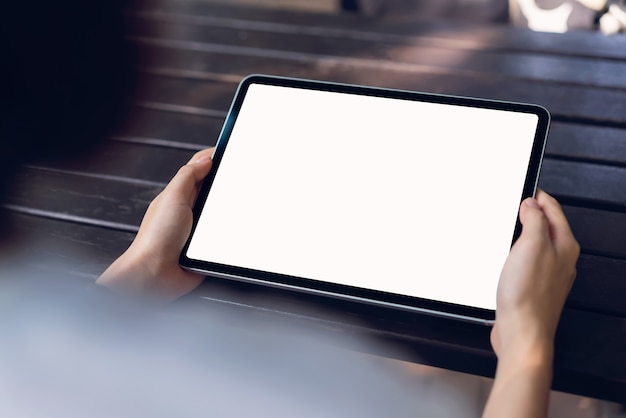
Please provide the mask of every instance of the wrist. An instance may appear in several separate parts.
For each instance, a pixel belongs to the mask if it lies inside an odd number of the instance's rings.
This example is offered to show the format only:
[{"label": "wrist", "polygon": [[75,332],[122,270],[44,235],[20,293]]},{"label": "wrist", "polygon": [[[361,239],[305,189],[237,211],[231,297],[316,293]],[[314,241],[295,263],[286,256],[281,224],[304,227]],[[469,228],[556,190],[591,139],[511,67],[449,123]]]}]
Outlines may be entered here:
[{"label": "wrist", "polygon": [[498,354],[498,369],[504,369],[512,373],[543,373],[551,375],[554,353],[554,345],[552,340],[545,338],[535,338],[522,335],[502,349]]},{"label": "wrist", "polygon": [[499,417],[503,416],[518,417],[545,417],[547,413],[549,394],[552,378],[553,345],[550,340],[547,344],[545,339],[537,340],[530,338],[520,339],[515,344],[511,344],[504,350],[498,353],[498,362],[495,379],[484,413],[482,417]]},{"label": "wrist", "polygon": [[138,260],[133,254],[135,254],[129,249],[111,264],[107,270],[96,280],[96,283],[115,291],[119,291],[125,293],[140,293],[144,291],[142,287],[143,277],[146,276],[145,267]]}]

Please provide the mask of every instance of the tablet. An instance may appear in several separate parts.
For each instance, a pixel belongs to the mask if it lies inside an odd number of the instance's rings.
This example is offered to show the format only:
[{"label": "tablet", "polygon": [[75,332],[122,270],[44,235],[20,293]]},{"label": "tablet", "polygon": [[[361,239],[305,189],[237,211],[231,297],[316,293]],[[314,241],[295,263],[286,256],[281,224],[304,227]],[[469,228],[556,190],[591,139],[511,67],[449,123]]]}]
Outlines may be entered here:
[{"label": "tablet", "polygon": [[519,231],[518,210],[521,201],[535,193],[550,117],[542,106],[303,80],[255,75],[242,80],[227,117],[214,154],[212,170],[206,177],[195,206],[192,232],[179,260],[182,267],[212,276],[259,283],[350,300],[491,324],[495,317],[497,283],[503,264]]}]

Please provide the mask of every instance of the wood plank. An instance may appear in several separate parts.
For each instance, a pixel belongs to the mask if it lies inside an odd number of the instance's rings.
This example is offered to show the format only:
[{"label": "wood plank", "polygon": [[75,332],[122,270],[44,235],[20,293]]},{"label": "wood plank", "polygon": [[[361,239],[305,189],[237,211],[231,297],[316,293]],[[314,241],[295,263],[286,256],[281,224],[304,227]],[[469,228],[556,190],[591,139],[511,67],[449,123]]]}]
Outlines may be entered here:
[{"label": "wood plank", "polygon": [[567,301],[567,306],[580,310],[593,311],[610,315],[624,317],[624,308],[623,297],[626,284],[626,277],[624,273],[626,269],[626,261],[618,259],[597,256],[586,254],[581,254],[577,266],[577,277]]},{"label": "wood plank", "polygon": [[568,161],[562,161],[551,159],[544,159],[539,181],[539,186],[548,192],[561,199],[573,199],[577,201],[584,200],[586,205],[603,204],[612,205],[614,210],[623,211],[626,206],[626,168]]},{"label": "wood plank", "polygon": [[149,14],[154,18],[167,19],[177,18],[196,25],[217,25],[220,20],[223,26],[227,25],[244,29],[264,29],[289,35],[298,33],[342,39],[355,39],[373,42],[388,42],[425,45],[436,45],[467,50],[524,51],[547,54],[621,60],[626,59],[626,41],[621,37],[609,37],[599,34],[570,32],[565,34],[555,34],[537,33],[522,28],[474,23],[435,21],[398,21],[337,14],[333,15],[253,8],[238,8],[225,5],[209,4],[198,1],[174,2],[145,0],[134,3],[133,11]]},{"label": "wood plank", "polygon": [[96,153],[78,160],[63,162],[50,162],[40,166],[58,171],[84,174],[95,177],[107,177],[133,183],[146,184],[158,187],[167,184],[180,167],[188,161],[195,152],[192,150],[180,149],[168,147],[154,146],[147,144],[130,143],[117,141],[109,141]]},{"label": "wood plank", "polygon": [[614,128],[553,121],[551,125],[546,148],[546,155],[550,157],[570,158],[580,161],[626,166],[626,129]]},{"label": "wood plank", "polygon": [[227,112],[237,89],[238,82],[227,82],[216,80],[196,79],[185,77],[160,76],[147,73],[142,76],[142,82],[146,86],[138,95],[137,100],[141,102],[151,102],[175,104],[224,112]]},{"label": "wood plank", "polygon": [[[626,165],[626,129],[561,122],[555,121],[551,126],[545,154],[550,157],[573,159],[580,161]],[[218,111],[227,111],[234,96],[239,78],[235,81],[223,81],[215,75],[201,73],[184,76],[178,76],[149,74],[145,76],[146,84],[151,87],[141,93],[138,100],[162,103],[172,103]],[[165,138],[179,142],[206,144],[206,138],[202,132],[206,132],[206,136],[217,137],[223,123],[223,118],[202,118],[195,115],[186,116],[152,112],[148,110],[142,110],[140,116],[130,125],[128,136],[153,137],[162,131]],[[181,132],[187,132],[182,138]],[[193,125],[196,129],[190,130]]]},{"label": "wood plank", "polygon": [[333,0],[317,0],[314,2],[307,0],[229,0],[229,5],[240,5],[249,7],[278,8],[286,8],[290,9],[329,13],[330,12],[337,12],[340,8],[340,2]]},{"label": "wood plank", "polygon": [[16,210],[35,210],[53,217],[73,219],[77,222],[106,226],[110,228],[132,231],[138,227],[149,204],[163,188],[161,186],[117,181],[107,178],[60,172],[31,168],[24,168],[19,172],[14,192],[3,202]]},{"label": "wood plank", "polygon": [[[563,209],[567,218],[570,223],[572,230],[583,251],[588,253],[626,260],[626,218],[626,213],[611,212],[578,207],[568,206],[564,205]],[[621,291],[626,295],[626,277]]]},{"label": "wood plank", "polygon": [[[555,343],[555,375],[558,376],[563,371],[564,376],[560,380],[564,385],[564,390],[586,391],[591,396],[622,402],[626,402],[626,392],[623,385],[626,380],[626,362],[623,355],[626,349],[626,319],[622,317],[614,317],[567,309],[562,314]],[[573,372],[581,373],[581,378],[576,382],[569,382],[564,378]]]},{"label": "wood plank", "polygon": [[470,51],[447,48],[439,45],[426,46],[336,38],[320,35],[312,35],[295,33],[288,35],[270,31],[216,26],[192,25],[180,23],[174,18],[172,22],[164,20],[140,20],[133,26],[132,37],[163,39],[171,41],[227,45],[227,46],[277,50],[299,53],[319,54],[325,56],[348,57],[383,62],[387,65],[392,62],[414,64],[415,69],[427,72],[453,72],[488,78],[494,77],[599,87],[626,89],[626,78],[621,75],[626,73],[626,62],[546,55],[523,52],[489,51]]},{"label": "wood plank", "polygon": [[[115,136],[132,137],[162,141],[163,145],[177,146],[173,143],[196,145],[191,149],[200,149],[216,145],[223,122],[223,118],[214,118],[201,115],[186,113],[182,111],[174,111],[137,108]],[[154,140],[152,144],[159,144]]]},{"label": "wood plank", "polygon": [[[14,244],[13,249],[16,255],[15,262],[38,266],[58,271],[69,271],[83,273],[86,277],[99,275],[111,263],[129,246],[133,239],[135,234],[126,232],[35,216],[20,213],[10,212],[11,217]],[[16,257],[21,254],[20,258]]]},{"label": "wood plank", "polygon": [[527,102],[540,104],[550,109],[556,120],[578,121],[587,123],[626,126],[626,91],[589,88],[577,86],[548,84],[521,80],[512,80],[500,77],[485,79],[479,76],[457,73],[451,70],[447,73],[425,71],[410,64],[353,58],[327,56],[305,53],[295,53],[275,50],[208,44],[189,43],[165,40],[145,39],[141,41],[147,51],[147,66],[175,70],[230,74],[242,76],[254,73],[262,73],[368,85],[456,95],[482,97],[500,100]]}]

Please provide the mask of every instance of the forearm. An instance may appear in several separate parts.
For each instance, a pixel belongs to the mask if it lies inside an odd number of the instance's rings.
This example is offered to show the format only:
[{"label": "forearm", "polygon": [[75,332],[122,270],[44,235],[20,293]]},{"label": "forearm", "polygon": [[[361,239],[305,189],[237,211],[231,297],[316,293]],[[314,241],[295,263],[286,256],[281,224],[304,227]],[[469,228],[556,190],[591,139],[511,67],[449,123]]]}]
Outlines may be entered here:
[{"label": "forearm", "polygon": [[520,206],[519,218],[523,227],[521,235],[513,246],[501,273],[497,294],[497,319],[491,334],[492,345],[498,357],[498,364],[495,380],[483,417],[546,417],[552,376],[552,367],[554,352],[554,340],[561,312],[575,276],[576,264],[580,250],[558,201],[539,189],[535,199],[527,198]]},{"label": "forearm", "polygon": [[552,374],[553,350],[549,347],[535,347],[529,351],[525,349],[503,355],[499,360],[493,387],[484,412],[483,417],[535,418],[547,417],[547,413]]}]

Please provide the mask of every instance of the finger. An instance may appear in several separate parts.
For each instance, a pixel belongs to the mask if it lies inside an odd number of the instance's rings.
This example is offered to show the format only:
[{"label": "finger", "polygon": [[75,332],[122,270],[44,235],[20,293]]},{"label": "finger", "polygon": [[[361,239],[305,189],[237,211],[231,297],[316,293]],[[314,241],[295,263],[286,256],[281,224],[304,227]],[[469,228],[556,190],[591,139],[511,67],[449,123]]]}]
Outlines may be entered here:
[{"label": "finger", "polygon": [[195,153],[189,161],[188,164],[192,164],[199,163],[207,159],[212,159],[215,148],[211,146],[211,148],[204,149]]},{"label": "finger", "polygon": [[566,217],[558,201],[541,189],[538,189],[537,196],[537,200],[549,222],[551,231],[552,238],[556,241],[561,242],[565,240],[570,240],[574,237]]},{"label": "finger", "polygon": [[520,221],[523,227],[521,238],[548,239],[549,237],[549,227],[548,220],[545,215],[538,202],[533,198],[526,198],[520,206]]},{"label": "finger", "polygon": [[165,193],[173,195],[174,199],[185,202],[191,206],[194,202],[197,196],[199,187],[202,181],[208,174],[212,166],[211,154],[212,150],[204,150],[194,155],[189,163],[179,169],[177,173],[164,190]]}]

